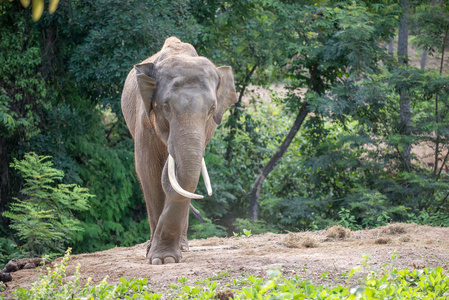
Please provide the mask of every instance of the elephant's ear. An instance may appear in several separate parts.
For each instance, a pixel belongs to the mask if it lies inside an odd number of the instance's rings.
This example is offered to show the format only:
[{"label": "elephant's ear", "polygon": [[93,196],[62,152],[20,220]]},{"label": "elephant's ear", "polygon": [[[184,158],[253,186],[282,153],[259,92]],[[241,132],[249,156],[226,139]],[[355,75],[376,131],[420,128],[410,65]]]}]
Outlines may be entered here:
[{"label": "elephant's ear", "polygon": [[220,82],[217,91],[217,109],[215,114],[213,117],[216,123],[219,124],[221,123],[223,115],[229,107],[237,102],[236,89],[235,91],[234,78],[233,73],[231,67],[227,66],[217,68],[217,71],[220,77]]},{"label": "elephant's ear", "polygon": [[148,118],[152,109],[152,100],[154,92],[156,88],[156,79],[154,78],[155,70],[155,65],[152,63],[142,63],[144,64],[135,65],[137,83],[141,97],[144,103],[145,108]]}]

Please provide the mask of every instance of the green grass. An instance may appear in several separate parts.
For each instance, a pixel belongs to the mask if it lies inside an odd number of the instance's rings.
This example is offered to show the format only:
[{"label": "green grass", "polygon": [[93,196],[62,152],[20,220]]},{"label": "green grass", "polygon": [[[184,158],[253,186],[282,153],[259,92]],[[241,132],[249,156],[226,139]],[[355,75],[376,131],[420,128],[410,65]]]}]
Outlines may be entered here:
[{"label": "green grass", "polygon": [[[82,284],[80,279],[79,264],[72,280],[67,280],[65,271],[70,255],[70,248],[61,262],[52,269],[47,268],[47,275],[41,275],[39,280],[29,289],[18,288],[13,295],[13,299],[158,299],[213,299],[221,295],[233,295],[234,299],[362,299],[449,299],[449,278],[441,267],[433,269],[413,270],[393,268],[389,271],[384,267],[381,271],[374,272],[359,281],[359,286],[347,286],[350,279],[361,268],[356,268],[350,271],[343,277],[344,286],[339,284],[334,286],[315,285],[297,275],[287,278],[283,276],[281,270],[272,270],[268,272],[266,278],[259,278],[251,275],[236,279],[227,284],[221,284],[218,280],[224,277],[229,277],[229,273],[224,271],[211,277],[191,283],[189,277],[180,277],[175,284],[170,285],[170,289],[163,294],[157,292],[152,288],[147,279],[130,279],[120,278],[119,283],[112,285],[107,283],[107,277],[95,286],[89,278],[86,283]],[[1,295],[0,300],[5,298]]]}]

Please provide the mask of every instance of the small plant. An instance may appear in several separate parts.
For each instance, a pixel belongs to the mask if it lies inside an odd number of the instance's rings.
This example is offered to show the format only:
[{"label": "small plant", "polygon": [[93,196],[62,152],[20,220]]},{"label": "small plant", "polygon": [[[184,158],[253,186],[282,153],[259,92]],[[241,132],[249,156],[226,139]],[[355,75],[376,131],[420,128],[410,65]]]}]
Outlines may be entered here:
[{"label": "small plant", "polygon": [[170,283],[169,286],[170,288],[174,290],[178,290],[182,288],[181,287],[180,285]]},{"label": "small plant", "polygon": [[218,279],[222,277],[229,277],[229,272],[230,270],[226,271],[222,271],[222,272],[218,274],[214,274],[212,278],[214,279]]},{"label": "small plant", "polygon": [[[3,292],[5,290],[5,286],[3,282],[0,281],[0,292]],[[4,295],[0,295],[0,299],[4,299]]]},{"label": "small plant", "polygon": [[239,233],[233,232],[233,237],[248,237],[252,236],[251,230],[243,229],[243,233]]},{"label": "small plant", "polygon": [[245,233],[243,232],[249,230],[246,228],[251,228],[250,233],[253,234],[260,234],[268,232],[277,232],[277,230],[272,225],[268,225],[265,221],[261,220],[257,220],[253,221],[246,219],[237,218],[233,223],[237,231],[238,232],[242,231],[244,235]]},{"label": "small plant", "polygon": [[88,199],[94,196],[89,194],[87,189],[74,184],[57,184],[64,176],[63,172],[52,167],[52,163],[47,156],[39,156],[34,153],[27,153],[21,161],[15,159],[11,166],[19,171],[25,181],[24,188],[20,191],[24,196],[23,200],[14,197],[15,202],[11,204],[10,211],[3,212],[3,215],[11,220],[11,228],[17,232],[23,244],[21,248],[28,251],[30,256],[39,255],[46,253],[63,253],[65,244],[73,237],[76,232],[82,230],[80,221],[75,217],[74,212],[88,209]]},{"label": "small plant", "polygon": [[352,214],[350,209],[342,207],[338,213],[340,220],[336,223],[343,227],[348,228],[352,230],[358,230],[362,229],[360,225],[357,224],[357,221],[354,215],[355,214]]},{"label": "small plant", "polygon": [[184,284],[188,281],[189,277],[186,277],[182,276],[181,278],[177,279],[177,281],[183,284]]}]

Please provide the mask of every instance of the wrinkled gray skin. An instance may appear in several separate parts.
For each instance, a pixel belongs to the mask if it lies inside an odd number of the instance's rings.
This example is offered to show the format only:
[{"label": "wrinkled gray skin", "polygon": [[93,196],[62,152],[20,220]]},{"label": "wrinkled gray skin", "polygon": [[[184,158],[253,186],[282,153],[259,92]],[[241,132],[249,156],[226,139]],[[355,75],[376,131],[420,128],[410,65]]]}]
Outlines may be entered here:
[{"label": "wrinkled gray skin", "polygon": [[188,192],[194,192],[198,184],[201,170],[201,163],[207,144],[210,140],[226,109],[237,101],[232,71],[230,67],[215,67],[213,63],[206,58],[198,56],[193,46],[181,42],[177,37],[170,37],[165,42],[161,51],[135,66],[128,75],[123,90],[121,104],[126,123],[135,141],[135,155],[136,171],[142,187],[147,209],[151,231],[150,245],[147,252],[147,261],[152,264],[163,264],[179,262],[181,257],[181,250],[188,250],[187,231],[190,200],[174,191],[169,181],[167,173],[167,160],[169,152],[174,159],[176,167],[176,177],[181,187]]}]

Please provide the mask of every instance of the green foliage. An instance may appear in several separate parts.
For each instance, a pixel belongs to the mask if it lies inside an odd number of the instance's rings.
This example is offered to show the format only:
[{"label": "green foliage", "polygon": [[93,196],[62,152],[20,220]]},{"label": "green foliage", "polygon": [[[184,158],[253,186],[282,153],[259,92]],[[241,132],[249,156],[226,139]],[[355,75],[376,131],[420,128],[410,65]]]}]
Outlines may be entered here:
[{"label": "green foliage", "polygon": [[410,214],[409,217],[409,222],[418,224],[423,225],[437,226],[444,227],[449,227],[449,218],[448,214],[440,211],[437,211],[431,214],[426,211],[422,211],[418,213],[420,214]]},{"label": "green foliage", "polygon": [[212,223],[210,219],[206,218],[204,218],[205,223],[202,223],[197,220],[190,225],[190,229],[192,232],[192,234],[190,234],[190,238],[197,239],[212,237],[216,236],[217,237],[222,237],[226,236],[226,227],[216,224]]},{"label": "green foliage", "polygon": [[176,36],[186,42],[195,43],[201,28],[194,20],[189,10],[189,1],[136,1],[107,0],[95,1],[78,0],[73,2],[73,18],[71,22],[71,37],[75,36],[77,40],[75,47],[70,53],[70,62],[68,67],[73,76],[73,80],[88,92],[88,97],[104,105],[109,104],[115,113],[119,113],[121,91],[127,75],[134,64],[138,63],[159,51],[165,39],[171,36]]},{"label": "green foliage", "polygon": [[238,232],[242,232],[247,237],[252,234],[259,234],[269,232],[276,232],[276,228],[262,220],[251,221],[247,219],[238,218],[234,221],[233,226],[234,226],[236,231]]},{"label": "green foliage", "polygon": [[444,47],[448,47],[444,40],[447,40],[449,29],[449,11],[447,6],[443,5],[443,7],[438,4],[433,6],[425,3],[416,6],[416,11],[412,19],[412,26],[410,26],[414,35],[413,43],[420,48],[427,47],[430,55],[434,55],[443,51]]},{"label": "green foliage", "polygon": [[358,225],[355,217],[351,212],[350,210],[342,207],[338,213],[340,220],[336,223],[346,228],[350,229],[354,231],[356,230],[360,230],[363,228],[359,225]]},{"label": "green foliage", "polygon": [[131,139],[126,136],[126,128],[119,123],[115,114],[107,109],[103,109],[99,106],[87,105],[82,109],[77,109],[69,105],[57,105],[53,110],[46,112],[46,118],[49,122],[45,134],[39,134],[30,141],[29,149],[37,149],[54,157],[55,164],[67,174],[65,182],[69,181],[84,185],[97,197],[90,199],[90,209],[77,215],[83,222],[83,231],[78,233],[73,245],[75,252],[83,252],[107,249],[123,243],[127,245],[144,242],[149,239],[149,232],[144,203],[134,170],[133,143]]},{"label": "green foliage", "polygon": [[154,293],[147,284],[148,279],[137,279],[131,278],[129,281],[124,278],[120,278],[120,283],[115,285],[107,285],[107,276],[98,285],[92,285],[92,281],[89,277],[86,284],[81,283],[82,278],[79,272],[80,265],[77,266],[73,279],[67,281],[66,269],[71,249],[69,248],[61,262],[55,265],[53,269],[47,267],[47,275],[41,275],[39,280],[33,283],[33,287],[28,290],[19,287],[14,293],[14,299],[56,299],[120,299],[159,299],[163,295]]},{"label": "green foliage", "polygon": [[[299,53],[291,63],[293,66],[288,73],[293,91],[299,87],[309,85],[305,98],[315,115],[309,117],[300,132],[301,137],[294,140],[284,158],[288,163],[281,162],[268,180],[274,189],[264,188],[265,195],[260,207],[264,219],[283,228],[294,230],[305,228],[324,228],[337,220],[352,228],[379,226],[389,221],[406,221],[412,215],[417,217],[423,209],[430,208],[433,216],[439,210],[442,216],[448,215],[447,178],[442,166],[446,163],[447,135],[447,76],[433,71],[423,72],[413,67],[398,67],[378,44],[378,40],[387,37],[396,24],[397,6],[393,5],[381,13],[361,3],[333,5],[318,7],[293,5],[287,10],[279,9],[283,25],[291,24],[291,35],[286,48],[293,51],[289,57]],[[399,93],[408,88],[412,101],[413,135],[404,136],[399,119]],[[401,152],[407,142],[421,148],[430,147],[433,151],[434,162],[430,164],[416,155],[411,170],[405,167]],[[293,93],[281,100],[291,110],[297,109],[304,100]],[[381,60],[388,69],[380,66]],[[312,78],[315,71],[317,78]]]},{"label": "green foliage", "polygon": [[[0,136],[4,138],[10,138],[23,139],[31,137],[39,132],[37,125],[40,121],[40,113],[43,107],[48,107],[50,104],[45,102],[47,88],[41,74],[37,69],[41,62],[41,53],[37,33],[35,32],[28,34],[28,25],[26,21],[21,20],[12,26],[6,22],[5,18],[0,18],[0,22],[2,29],[0,35]],[[20,14],[12,14],[13,17],[20,18]],[[3,3],[8,9],[11,4]]]},{"label": "green foliage", "polygon": [[34,153],[30,153],[25,155],[23,160],[19,161],[15,159],[11,166],[19,171],[25,182],[24,186],[21,191],[24,199],[15,198],[15,202],[11,203],[10,210],[1,214],[11,220],[11,228],[16,231],[20,239],[23,243],[20,248],[28,252],[31,257],[38,255],[63,252],[66,244],[72,239],[75,233],[82,230],[81,223],[75,216],[73,212],[88,210],[88,199],[94,197],[89,194],[87,189],[74,184],[57,184],[64,176],[63,172],[52,167],[52,163],[47,156],[39,156]]},{"label": "green foliage", "polygon": [[11,257],[15,257],[17,258],[21,256],[19,252],[17,250],[17,245],[13,240],[8,238],[0,237],[0,266],[4,265],[9,261]]},{"label": "green foliage", "polygon": [[[230,65],[233,69],[238,93],[247,86],[249,82],[265,84],[270,76],[269,68],[281,53],[278,49],[278,43],[275,39],[272,25],[276,17],[272,11],[268,10],[263,1],[228,1],[224,3],[213,1],[205,3],[201,0],[191,1],[194,7],[206,5],[206,7],[197,9],[194,13],[198,20],[204,27],[198,47],[201,54],[210,58],[216,65]],[[255,78],[250,78],[255,71]]]}]

